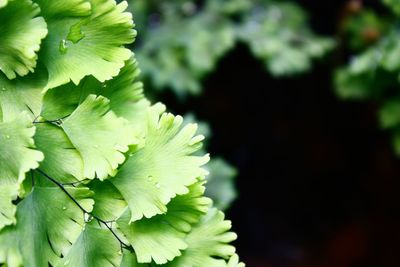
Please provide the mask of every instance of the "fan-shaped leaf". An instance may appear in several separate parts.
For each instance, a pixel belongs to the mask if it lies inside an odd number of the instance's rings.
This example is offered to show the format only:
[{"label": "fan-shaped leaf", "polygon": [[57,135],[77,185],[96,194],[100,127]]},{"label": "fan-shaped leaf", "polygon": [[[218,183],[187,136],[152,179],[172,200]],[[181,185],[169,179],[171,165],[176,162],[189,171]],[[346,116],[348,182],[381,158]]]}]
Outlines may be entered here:
[{"label": "fan-shaped leaf", "polygon": [[123,163],[125,159],[123,152],[128,151],[128,146],[135,143],[135,139],[131,131],[127,129],[127,121],[116,116],[110,109],[109,104],[109,100],[101,96],[89,95],[83,103],[62,123],[62,127],[74,146],[75,146],[82,156],[84,164],[84,176],[91,179],[97,177],[103,181],[109,175],[114,175],[119,164]]},{"label": "fan-shaped leaf", "polygon": [[[52,13],[54,9],[52,6],[57,6],[57,15],[44,13],[45,18],[49,20],[49,35],[44,42],[40,57],[43,63],[47,66],[49,74],[49,81],[46,88],[53,88],[71,81],[77,84],[86,76],[92,75],[98,80],[102,82],[108,80],[117,75],[124,64],[132,55],[130,50],[122,47],[122,45],[133,42],[136,33],[132,28],[133,24],[131,14],[124,11],[127,5],[125,1],[117,5],[114,0],[68,1],[63,1],[58,4],[52,3],[54,1],[39,0],[40,4],[44,6],[51,5],[47,7]],[[89,16],[85,16],[88,12],[88,2],[91,2],[91,12]]]},{"label": "fan-shaped leaf", "polygon": [[132,245],[138,258],[138,262],[145,263],[150,263],[153,259],[156,264],[163,264],[174,259],[177,256],[181,256],[181,250],[187,249],[187,245],[184,241],[184,238],[191,229],[192,224],[196,223],[199,219],[201,215],[206,213],[211,200],[203,196],[205,189],[201,181],[189,187],[190,192],[185,195],[175,197],[167,206],[168,210],[166,214],[155,216],[149,219],[144,219],[130,223],[131,213],[128,209],[117,222],[121,230]]},{"label": "fan-shaped leaf", "polygon": [[38,167],[38,162],[43,160],[43,155],[40,151],[34,150],[34,142],[32,138],[35,132],[35,129],[32,124],[29,117],[26,113],[21,113],[20,116],[11,121],[0,123],[0,191],[7,191],[7,193],[0,194],[0,206],[5,208],[0,210],[0,229],[5,225],[15,222],[14,215],[15,209],[11,203],[12,200],[16,199],[20,186],[25,177],[25,173]]},{"label": "fan-shaped leaf", "polygon": [[44,161],[40,163],[40,168],[46,173],[61,183],[73,183],[84,179],[83,168],[83,160],[80,154],[73,145],[64,132],[60,127],[47,123],[37,124],[37,130],[34,138],[38,149],[44,153],[45,157]]},{"label": "fan-shaped leaf", "polygon": [[[15,244],[9,244],[8,253],[5,258],[15,257],[19,254],[23,261],[25,266],[40,267],[47,266],[49,261],[53,266],[59,261],[60,254],[65,254],[68,248],[77,239],[83,228],[84,224],[84,218],[83,213],[78,207],[62,190],[57,187],[35,187],[31,193],[23,200],[18,204],[17,215],[17,222],[16,227],[11,230],[16,232],[17,236],[15,240],[18,245],[18,249],[19,253],[15,253]],[[91,193],[88,189],[82,188],[67,188],[68,192],[86,209],[90,212],[93,202],[90,198]],[[8,228],[4,233],[0,233],[0,243],[9,238],[10,234]]]},{"label": "fan-shaped leaf", "polygon": [[[227,243],[236,239],[236,234],[229,232],[231,225],[230,221],[225,221],[223,213],[214,208],[209,210],[207,215],[203,217],[199,223],[195,225],[186,237],[185,242],[188,244],[188,248],[182,253],[182,256],[178,257],[173,261],[165,265],[167,266],[182,267],[206,267],[210,266],[217,267],[226,267],[227,265],[225,259],[227,259],[234,254],[235,248]],[[234,262],[235,259],[231,260]]]},{"label": "fan-shaped leaf", "polygon": [[36,17],[39,13],[39,7],[30,0],[12,0],[10,1],[0,1],[0,38],[1,42],[0,51],[0,70],[10,79],[14,79],[17,75],[23,76],[33,71],[36,66],[37,55],[36,53],[40,48],[41,41],[47,34],[47,27],[43,17]]},{"label": "fan-shaped leaf", "polygon": [[11,80],[9,80],[0,72],[0,120],[9,121],[18,117],[21,112],[26,111],[30,116],[32,122],[38,115],[39,117],[42,104],[42,100],[43,96],[41,92],[47,81],[47,76],[41,68],[36,68],[35,73],[26,76]]},{"label": "fan-shaped leaf", "polygon": [[[192,124],[181,129],[182,118],[165,113],[160,117],[159,112],[161,107],[157,106],[149,109],[144,147],[133,153],[130,156],[120,170],[117,176],[110,180],[121,193],[128,203],[131,210],[131,221],[135,221],[140,219],[144,216],[148,218],[166,212],[166,206],[174,196],[186,194],[189,192],[187,186],[195,183],[197,178],[206,176],[207,172],[200,167],[208,161],[208,156],[200,157],[191,155],[201,147],[202,136],[193,137],[196,131],[196,126]],[[135,187],[135,191],[131,190]]]},{"label": "fan-shaped leaf", "polygon": [[103,229],[99,226],[95,224],[98,222],[93,221],[86,225],[84,230],[80,235],[76,242],[72,245],[67,254],[56,267],[65,267],[63,266],[80,267],[92,266],[99,267],[115,267],[119,266],[122,259],[122,254],[120,244],[108,229]]}]

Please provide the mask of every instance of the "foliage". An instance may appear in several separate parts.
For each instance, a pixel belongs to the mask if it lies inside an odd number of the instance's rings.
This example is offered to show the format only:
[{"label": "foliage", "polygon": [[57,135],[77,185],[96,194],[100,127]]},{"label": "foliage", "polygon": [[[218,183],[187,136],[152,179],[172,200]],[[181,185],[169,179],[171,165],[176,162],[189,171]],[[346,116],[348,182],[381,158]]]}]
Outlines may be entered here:
[{"label": "foliage", "polygon": [[334,43],[332,39],[317,36],[309,29],[306,14],[296,3],[273,1],[243,0],[207,0],[200,4],[192,0],[165,1],[136,0],[132,2],[131,9],[134,15],[139,17],[142,25],[148,25],[138,29],[142,37],[135,47],[144,75],[154,88],[159,90],[167,88],[173,89],[178,96],[183,97],[189,94],[197,94],[201,92],[201,79],[214,69],[219,59],[235,46],[239,41],[247,44],[254,55],[265,63],[266,68],[272,75],[279,76],[293,75],[309,70],[313,59],[321,57],[333,47]]},{"label": "foliage", "polygon": [[[227,210],[231,206],[232,202],[236,199],[237,195],[237,191],[234,182],[237,175],[237,170],[231,165],[227,161],[220,157],[216,157],[211,159],[204,167],[210,172],[206,177],[207,182],[207,186],[206,190],[205,195],[211,198],[215,206],[216,207],[222,210]],[[198,124],[198,132],[205,136],[204,144],[207,148],[207,140],[211,140],[212,134],[211,127],[207,123],[200,121]],[[196,121],[196,117],[192,114],[188,114],[184,116],[186,123],[192,123]],[[204,148],[196,152],[201,155],[205,153]]]},{"label": "foliage", "polygon": [[152,105],[143,95],[142,84],[138,79],[139,70],[130,50],[124,47],[133,42],[135,35],[131,13],[125,12],[127,2],[118,4],[112,0],[71,0],[65,1],[27,0],[1,0],[0,8],[0,99],[0,264],[11,267],[26,266],[159,266],[241,266],[233,246],[229,245],[237,236],[228,230],[232,227],[221,212],[212,207],[211,200],[204,196],[206,170],[202,167],[208,160],[208,155],[197,155],[204,137],[196,134],[196,124],[183,125],[183,118],[165,112],[163,104]]},{"label": "foliage", "polygon": [[[399,115],[400,105],[400,95],[398,91],[400,72],[400,33],[398,29],[399,18],[400,2],[394,1],[384,0],[388,7],[390,7],[392,12],[390,16],[380,16],[368,10],[359,12],[347,19],[348,32],[353,32],[348,37],[350,45],[354,43],[354,39],[359,39],[357,48],[363,48],[362,52],[351,57],[349,64],[337,70],[335,77],[335,81],[338,95],[343,99],[364,100],[372,100],[378,103],[380,107],[379,116],[380,123],[383,129],[389,130],[392,134],[393,142],[396,151],[400,156],[400,119]],[[364,16],[371,17],[361,23],[360,17]],[[360,35],[365,37],[363,38],[356,37]],[[371,43],[371,36],[373,40]]]}]

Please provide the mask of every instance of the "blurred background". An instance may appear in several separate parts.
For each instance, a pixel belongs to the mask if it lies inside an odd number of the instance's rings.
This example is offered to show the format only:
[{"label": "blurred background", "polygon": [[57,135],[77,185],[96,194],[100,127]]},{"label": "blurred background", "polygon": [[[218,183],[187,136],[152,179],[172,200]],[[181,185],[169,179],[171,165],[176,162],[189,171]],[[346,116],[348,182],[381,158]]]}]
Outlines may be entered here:
[{"label": "blurred background", "polygon": [[400,107],[398,78],[400,71],[400,37],[398,37],[400,4],[390,0],[351,1],[345,0],[326,1],[310,0],[284,1],[211,0],[207,1],[147,1],[132,0],[132,11],[138,27],[138,39],[133,48],[143,72],[147,93],[153,100],[165,102],[173,113],[191,114],[187,120],[199,120],[209,123],[201,129],[209,137],[206,150],[222,161],[211,165],[210,194],[233,222],[233,229],[239,236],[236,245],[242,260],[250,267],[400,267],[400,157]]}]

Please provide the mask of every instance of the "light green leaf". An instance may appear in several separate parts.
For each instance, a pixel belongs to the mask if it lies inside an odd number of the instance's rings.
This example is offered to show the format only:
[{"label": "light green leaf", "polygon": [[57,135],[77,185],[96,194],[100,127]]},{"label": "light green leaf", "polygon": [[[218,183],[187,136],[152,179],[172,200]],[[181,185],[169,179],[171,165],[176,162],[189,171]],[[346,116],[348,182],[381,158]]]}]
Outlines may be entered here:
[{"label": "light green leaf", "polygon": [[190,124],[181,129],[182,117],[175,117],[171,114],[163,113],[160,118],[160,106],[157,105],[153,108],[149,109],[147,121],[147,127],[144,147],[131,154],[116,176],[110,180],[121,193],[126,200],[131,211],[131,221],[136,221],[143,217],[150,218],[155,215],[164,213],[167,210],[166,205],[177,195],[183,195],[189,192],[187,187],[196,182],[198,177],[203,177],[208,173],[200,167],[208,161],[208,156],[201,157],[191,155],[201,148],[201,144],[202,136],[194,136],[196,131],[196,125]]},{"label": "light green leaf", "polygon": [[[108,80],[117,75],[124,64],[132,55],[131,51],[122,46],[133,42],[136,32],[132,29],[133,23],[131,14],[124,11],[127,5],[125,1],[117,5],[115,1],[111,0],[93,0],[89,1],[91,5],[91,15],[85,17],[88,5],[88,1],[65,1],[69,3],[64,5],[64,1],[56,4],[52,3],[54,1],[40,0],[46,4],[55,5],[59,8],[57,15],[49,14],[49,34],[44,43],[41,51],[40,58],[47,68],[49,73],[49,80],[46,89],[53,88],[67,83],[71,81],[78,85],[82,78],[91,75],[101,82]],[[70,10],[77,10],[73,17]],[[43,12],[45,17],[47,18],[46,12]],[[49,11],[54,9],[48,7]]]},{"label": "light green leaf", "polygon": [[147,264],[138,263],[136,255],[134,253],[126,251],[127,252],[124,252],[122,261],[120,267],[151,267],[149,266],[151,265]]},{"label": "light green leaf", "polygon": [[69,17],[71,18],[76,17],[80,17],[87,16],[91,14],[91,6],[90,1],[86,0],[72,0],[64,1],[42,0],[33,0],[39,5],[41,9],[41,13],[45,18],[48,21],[61,19]]},{"label": "light green leaf", "polygon": [[0,72],[0,120],[7,121],[14,120],[22,111],[26,111],[30,116],[32,122],[41,112],[43,94],[41,93],[47,81],[47,77],[42,68],[39,67],[35,69],[35,74],[30,74],[24,77],[18,77],[17,79],[9,80]]},{"label": "light green leaf", "polygon": [[0,0],[0,8],[4,7],[5,6],[8,4],[8,0]]},{"label": "light green leaf", "polygon": [[[129,120],[130,122],[135,123],[145,119],[147,106],[149,106],[149,102],[144,99],[142,82],[138,81],[138,77],[140,73],[137,61],[133,58],[130,60],[126,61],[124,68],[122,68],[118,76],[111,80],[104,83],[103,87],[96,86],[96,94],[106,96],[110,101],[110,106],[117,116],[123,117]],[[147,103],[147,105],[140,104],[141,101]]]},{"label": "light green leaf", "polygon": [[133,247],[140,263],[149,263],[153,260],[156,264],[163,264],[168,262],[181,255],[181,250],[187,249],[187,245],[184,241],[184,238],[191,229],[192,225],[198,221],[201,215],[206,213],[211,202],[211,200],[203,196],[205,188],[203,187],[204,182],[199,182],[189,187],[190,192],[185,195],[175,197],[167,206],[168,210],[166,214],[155,216],[149,219],[144,219],[130,223],[131,213],[129,209],[125,212],[117,222],[118,226],[125,235],[130,243]]},{"label": "light green leaf", "polygon": [[83,168],[83,160],[80,154],[73,145],[64,132],[60,127],[47,123],[41,123],[36,126],[37,131],[34,138],[38,149],[44,153],[45,157],[44,161],[40,165],[41,170],[48,174],[59,182],[64,183],[73,183],[84,179]]},{"label": "light green leaf", "polygon": [[[54,266],[60,259],[61,255],[66,253],[68,248],[74,243],[83,229],[84,223],[84,218],[83,213],[73,201],[63,192],[57,187],[35,187],[31,193],[23,200],[18,204],[17,215],[17,223],[15,228],[13,228],[17,236],[13,239],[18,246],[20,252],[16,253],[15,248],[15,244],[10,244],[4,259],[15,258],[19,253],[23,259],[24,266],[41,267],[48,266],[48,262]],[[90,199],[91,193],[87,188],[71,188],[67,187],[68,192],[86,209],[90,211],[94,201]],[[10,232],[7,230],[0,233],[0,241],[5,240],[9,243]]]},{"label": "light green leaf", "polygon": [[143,97],[143,87],[142,83],[137,81],[137,77],[139,73],[136,62],[133,58],[125,62],[125,66],[121,71],[118,76],[104,83],[100,82],[92,76],[86,77],[77,85],[71,83],[49,90],[45,95],[43,109],[41,115],[48,120],[55,120],[66,116],[72,113],[84,100],[89,94],[102,95],[110,100],[110,108],[117,116],[125,118],[129,121],[134,129],[139,133],[142,129],[143,121],[146,121],[146,112],[149,102]]},{"label": "light green leaf", "polygon": [[16,206],[11,202],[16,199],[18,195],[18,187],[14,185],[0,185],[0,230],[4,228],[7,225],[15,224],[16,223],[15,214],[16,210]]},{"label": "light green leaf", "polygon": [[116,267],[121,265],[122,255],[120,244],[108,229],[104,229],[98,226],[97,222],[93,221],[86,225],[83,232],[80,235],[76,242],[72,245],[67,254],[59,263],[56,267],[62,267],[66,266],[77,267],[87,267],[91,266],[96,267]]},{"label": "light green leaf", "polygon": [[18,75],[23,76],[33,71],[36,66],[37,55],[36,53],[40,48],[41,41],[47,34],[47,27],[43,17],[37,17],[40,8],[29,0],[12,1],[0,2],[0,38],[1,42],[0,49],[0,70],[10,79],[14,79]]},{"label": "light green leaf", "polygon": [[173,261],[165,265],[167,266],[180,267],[207,267],[211,266],[216,267],[226,267],[228,263],[224,260],[235,254],[235,248],[227,243],[229,243],[236,239],[236,233],[228,232],[231,228],[231,221],[224,221],[224,214],[216,209],[213,208],[209,210],[207,215],[203,217],[199,223],[195,225],[186,237],[185,241],[188,245],[187,249],[183,251],[182,256],[178,257]]},{"label": "light green leaf", "polygon": [[228,262],[227,267],[245,267],[245,264],[241,262],[239,262],[239,256],[237,254],[233,254],[235,255],[232,255]]},{"label": "light green leaf", "polygon": [[4,263],[6,267],[23,267],[23,261],[22,256],[19,250],[18,243],[18,238],[19,238],[18,234],[15,230],[15,228],[9,227],[3,229],[0,233],[0,264]]},{"label": "light green leaf", "polygon": [[109,100],[101,96],[89,95],[86,99],[61,125],[70,140],[82,156],[84,164],[84,177],[91,179],[96,177],[103,180],[109,175],[114,176],[118,167],[125,159],[124,152],[128,151],[128,146],[134,144],[136,141],[125,120],[116,116],[110,109],[109,104]]},{"label": "light green leaf", "polygon": [[94,193],[93,200],[94,198],[95,203],[93,211],[93,214],[102,219],[106,221],[116,221],[123,213],[127,206],[126,202],[122,196],[112,183],[107,180],[102,182],[98,180],[94,180],[88,185]]},{"label": "light green leaf", "polygon": [[15,214],[15,207],[11,204],[11,200],[15,200],[18,194],[21,184],[25,178],[25,173],[32,169],[36,169],[39,165],[38,162],[43,160],[43,155],[40,151],[34,150],[34,142],[32,138],[35,132],[35,129],[32,124],[29,117],[26,113],[22,113],[12,121],[0,123],[0,189],[3,193],[0,194],[0,229],[6,225],[13,223],[15,223],[14,212]]}]

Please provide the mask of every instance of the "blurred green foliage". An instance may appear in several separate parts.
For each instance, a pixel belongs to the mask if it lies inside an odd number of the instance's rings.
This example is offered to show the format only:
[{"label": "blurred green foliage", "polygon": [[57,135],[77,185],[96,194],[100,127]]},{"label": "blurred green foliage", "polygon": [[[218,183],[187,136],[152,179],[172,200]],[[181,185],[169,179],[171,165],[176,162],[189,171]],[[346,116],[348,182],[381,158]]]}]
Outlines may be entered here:
[{"label": "blurred green foliage", "polygon": [[396,0],[383,0],[382,2],[389,7],[388,14],[378,15],[367,9],[361,10],[355,14],[348,17],[344,23],[345,41],[349,48],[351,53],[357,53],[350,57],[350,61],[347,66],[342,67],[337,70],[335,76],[336,91],[339,96],[344,99],[363,100],[371,100],[375,102],[380,106],[379,117],[381,127],[392,132],[394,148],[397,154],[400,155],[400,91],[398,90],[400,79],[400,32],[399,27],[400,5],[400,1]]},{"label": "blurred green foliage", "polygon": [[[222,210],[225,210],[229,208],[238,195],[236,190],[234,181],[238,173],[236,169],[225,160],[223,158],[213,157],[205,167],[210,173],[206,176],[207,184],[205,195],[212,199],[214,203],[214,206]],[[197,152],[200,156],[206,153],[208,142],[211,138],[212,134],[211,128],[209,124],[198,120],[195,115],[190,113],[184,116],[184,124],[197,122],[198,126],[198,130],[197,132],[205,137],[203,149]]]},{"label": "blurred green foliage", "polygon": [[207,0],[203,1],[179,0],[170,1],[142,0],[134,0],[131,4],[131,10],[139,27],[139,40],[136,44],[135,50],[144,76],[153,87],[158,90],[171,89],[181,98],[191,94],[199,94],[202,90],[201,80],[215,68],[218,60],[234,47],[239,41],[247,44],[254,55],[265,63],[267,71],[276,76],[294,75],[309,70],[313,59],[319,58],[335,46],[333,39],[319,37],[310,30],[305,12],[296,3],[264,0]]}]

